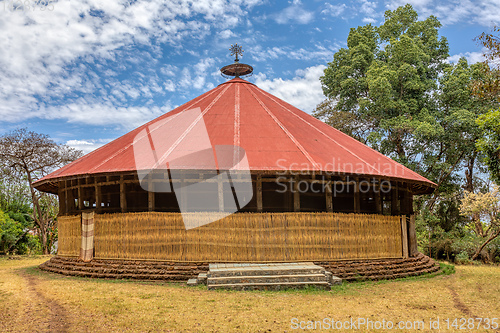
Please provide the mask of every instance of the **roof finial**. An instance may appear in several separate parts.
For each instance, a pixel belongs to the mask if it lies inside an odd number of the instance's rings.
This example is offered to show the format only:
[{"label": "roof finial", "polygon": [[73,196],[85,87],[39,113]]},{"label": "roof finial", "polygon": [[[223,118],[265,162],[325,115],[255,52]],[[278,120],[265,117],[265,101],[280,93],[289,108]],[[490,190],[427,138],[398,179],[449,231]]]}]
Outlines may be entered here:
[{"label": "roof finial", "polygon": [[235,55],[235,63],[237,63],[239,62],[238,55],[242,56],[244,51],[241,46],[240,47],[237,43],[233,45],[231,45],[231,47],[229,50],[231,51],[231,55]]},{"label": "roof finial", "polygon": [[239,57],[237,56],[242,56],[244,51],[241,46],[236,43],[229,48],[229,52],[230,50],[232,55],[236,56],[233,64],[225,66],[221,69],[221,73],[223,77],[230,78],[234,77],[238,78],[242,76],[247,76],[251,75],[253,71],[253,67],[249,65],[239,63]]}]

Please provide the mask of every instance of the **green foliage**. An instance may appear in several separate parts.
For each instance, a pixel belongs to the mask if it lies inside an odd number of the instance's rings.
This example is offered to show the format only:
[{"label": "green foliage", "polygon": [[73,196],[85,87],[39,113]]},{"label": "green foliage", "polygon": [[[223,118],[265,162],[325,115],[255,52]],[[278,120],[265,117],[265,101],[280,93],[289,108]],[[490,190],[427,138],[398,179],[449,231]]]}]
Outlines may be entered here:
[{"label": "green foliage", "polygon": [[481,132],[481,137],[477,142],[477,149],[484,154],[485,163],[488,167],[492,179],[500,186],[500,109],[497,110],[493,110],[481,116],[477,120],[477,124],[479,125]]},{"label": "green foliage", "polygon": [[6,214],[2,211],[0,211],[0,253],[5,253],[11,245],[15,244],[17,240],[21,237],[23,233],[23,229],[21,224],[12,219]]},{"label": "green foliage", "polygon": [[455,266],[450,264],[440,263],[439,262],[440,268],[440,269],[443,275],[450,275],[455,273]]},{"label": "green foliage", "polygon": [[[500,105],[497,96],[476,95],[474,82],[485,82],[491,79],[484,63],[470,65],[464,57],[455,64],[447,64],[448,46],[446,38],[439,35],[440,22],[433,15],[421,21],[410,4],[385,13],[385,21],[378,27],[370,24],[350,29],[346,47],[339,50],[328,65],[321,80],[326,101],[317,108],[313,115],[399,162],[439,185],[433,195],[416,197],[414,209],[420,214],[417,218],[417,231],[419,248],[434,257],[453,259],[458,254],[473,247],[479,241],[470,239],[466,227],[470,220],[460,215],[459,204],[464,191],[476,192],[485,185],[482,179],[485,168],[476,147],[476,141],[482,136],[481,147],[489,147],[489,157],[485,164],[499,169],[500,146],[499,133],[500,123],[487,111]],[[478,118],[485,121],[476,122]],[[460,245],[457,250],[455,242]]]},{"label": "green foliage", "polygon": [[41,254],[41,246],[38,237],[28,234],[27,232],[31,226],[31,221],[27,220],[22,214],[12,212],[6,213],[0,210],[0,253],[6,254],[11,247],[10,253],[23,254]]},{"label": "green foliage", "polygon": [[[438,37],[439,21],[432,16],[423,21],[418,21],[418,15],[409,4],[394,11],[387,11],[385,15],[385,23],[379,27],[368,25],[351,29],[347,42],[348,48],[339,50],[321,78],[325,95],[336,102],[332,112],[347,112],[356,114],[360,118],[373,126],[367,126],[363,137],[386,154],[391,155],[403,162],[407,162],[409,153],[419,154],[405,150],[411,146],[411,134],[416,131],[421,134],[443,132],[433,124],[429,109],[434,109],[431,91],[437,88],[437,79],[448,53],[447,39]],[[317,116],[328,118],[328,114],[324,113]],[[373,131],[377,131],[379,135],[369,135]]]}]

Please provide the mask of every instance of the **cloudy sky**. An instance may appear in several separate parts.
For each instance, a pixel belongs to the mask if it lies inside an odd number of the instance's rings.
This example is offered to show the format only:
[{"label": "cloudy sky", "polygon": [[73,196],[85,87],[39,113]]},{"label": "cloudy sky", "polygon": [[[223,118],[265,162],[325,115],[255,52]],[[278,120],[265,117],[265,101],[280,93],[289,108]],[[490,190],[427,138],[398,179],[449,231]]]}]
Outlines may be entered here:
[{"label": "cloudy sky", "polygon": [[359,0],[340,2],[335,1],[219,0],[152,0],[148,1],[92,0],[62,0],[50,2],[46,7],[38,6],[13,8],[11,0],[0,0],[0,134],[21,127],[47,134],[60,143],[66,143],[87,152],[182,104],[225,81],[220,75],[219,68],[232,62],[228,49],[234,42],[243,45],[245,52],[241,62],[251,64],[256,71],[249,81],[310,113],[323,99],[319,78],[335,52],[345,46],[349,28],[370,23],[380,25],[385,10],[410,2],[422,18],[434,14],[442,23],[441,35],[447,37],[450,45],[450,62],[464,55],[472,62],[481,61],[481,49],[472,38],[500,23],[500,0],[444,0],[375,1]]}]

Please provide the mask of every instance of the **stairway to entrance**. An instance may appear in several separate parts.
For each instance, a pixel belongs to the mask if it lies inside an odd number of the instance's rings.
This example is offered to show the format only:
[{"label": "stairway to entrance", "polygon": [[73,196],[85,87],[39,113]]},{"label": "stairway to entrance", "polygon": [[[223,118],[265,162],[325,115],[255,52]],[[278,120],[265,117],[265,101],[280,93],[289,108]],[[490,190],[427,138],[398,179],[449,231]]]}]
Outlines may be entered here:
[{"label": "stairway to entrance", "polygon": [[206,284],[209,290],[214,289],[247,290],[270,290],[293,289],[304,288],[312,286],[323,289],[329,290],[332,284],[341,284],[341,279],[334,277],[322,267],[315,265],[311,262],[304,262],[302,263],[294,263],[240,264],[233,263],[215,264],[210,264],[208,273],[203,273],[199,275],[197,279],[192,279],[188,281],[188,285],[202,284]]}]

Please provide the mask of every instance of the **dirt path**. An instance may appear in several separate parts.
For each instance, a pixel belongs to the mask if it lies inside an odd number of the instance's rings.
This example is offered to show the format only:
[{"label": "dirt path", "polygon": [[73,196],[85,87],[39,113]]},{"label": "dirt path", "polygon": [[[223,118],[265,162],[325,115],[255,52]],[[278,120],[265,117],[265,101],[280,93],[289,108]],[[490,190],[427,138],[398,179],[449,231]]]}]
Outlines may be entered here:
[{"label": "dirt path", "polygon": [[59,333],[68,332],[69,324],[66,310],[57,302],[49,298],[45,297],[38,287],[39,279],[21,270],[19,274],[26,282],[29,294],[25,297],[29,299],[29,301],[25,311],[25,316],[27,320],[29,320],[34,317],[38,317],[36,313],[42,311],[41,307],[48,309],[49,315],[40,325],[41,330],[47,330],[52,333],[54,332]]},{"label": "dirt path", "polygon": [[474,318],[478,317],[474,315],[470,310],[461,300],[459,295],[456,291],[454,287],[450,284],[451,285],[447,285],[447,287],[450,291],[451,295],[453,299],[454,306],[469,318]]}]

